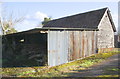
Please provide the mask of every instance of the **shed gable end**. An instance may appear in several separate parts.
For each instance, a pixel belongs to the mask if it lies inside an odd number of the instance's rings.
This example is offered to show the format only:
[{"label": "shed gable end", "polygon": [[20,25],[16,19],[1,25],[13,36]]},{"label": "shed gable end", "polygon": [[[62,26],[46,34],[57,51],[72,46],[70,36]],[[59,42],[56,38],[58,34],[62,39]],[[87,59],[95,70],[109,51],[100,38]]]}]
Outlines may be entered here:
[{"label": "shed gable end", "polygon": [[107,12],[106,11],[102,19],[101,20],[101,21],[98,27],[99,30],[97,34],[97,43],[98,41],[97,46],[99,48],[113,48],[114,46],[114,32],[113,27],[111,23],[110,18]]}]

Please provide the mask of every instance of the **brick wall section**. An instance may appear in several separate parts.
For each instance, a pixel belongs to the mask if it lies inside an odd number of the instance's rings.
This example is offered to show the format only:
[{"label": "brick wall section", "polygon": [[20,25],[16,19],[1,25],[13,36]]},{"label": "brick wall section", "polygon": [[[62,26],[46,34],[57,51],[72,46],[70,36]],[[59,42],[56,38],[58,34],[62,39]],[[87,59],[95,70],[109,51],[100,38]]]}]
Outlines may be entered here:
[{"label": "brick wall section", "polygon": [[99,28],[99,30],[97,36],[97,40],[98,38],[97,43],[98,41],[97,45],[98,49],[101,48],[114,48],[114,32],[111,24],[109,18],[107,14],[107,13],[106,11],[105,15],[101,21],[101,22],[98,28]]}]

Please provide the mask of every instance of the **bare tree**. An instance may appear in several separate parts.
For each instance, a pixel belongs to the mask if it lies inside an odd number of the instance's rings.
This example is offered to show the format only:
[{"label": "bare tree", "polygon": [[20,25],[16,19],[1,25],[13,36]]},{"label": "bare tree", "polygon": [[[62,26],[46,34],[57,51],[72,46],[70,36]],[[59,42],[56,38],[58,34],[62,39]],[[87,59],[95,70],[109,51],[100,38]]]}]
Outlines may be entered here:
[{"label": "bare tree", "polygon": [[16,33],[18,31],[16,30],[15,30],[14,26],[18,23],[22,22],[24,19],[24,17],[21,17],[17,19],[16,17],[15,20],[11,14],[9,19],[2,19],[2,17],[0,17],[0,22],[2,30],[3,35],[9,34],[12,33]]},{"label": "bare tree", "polygon": [[14,26],[19,23],[24,22],[22,21],[26,18],[24,17],[20,17],[16,18],[15,15],[13,17],[14,12],[13,11],[10,13],[6,15],[7,11],[6,13],[5,6],[3,10],[1,7],[1,11],[0,22],[0,26],[2,30],[3,35],[10,34],[11,33],[15,33],[18,31],[16,30],[15,30]]}]

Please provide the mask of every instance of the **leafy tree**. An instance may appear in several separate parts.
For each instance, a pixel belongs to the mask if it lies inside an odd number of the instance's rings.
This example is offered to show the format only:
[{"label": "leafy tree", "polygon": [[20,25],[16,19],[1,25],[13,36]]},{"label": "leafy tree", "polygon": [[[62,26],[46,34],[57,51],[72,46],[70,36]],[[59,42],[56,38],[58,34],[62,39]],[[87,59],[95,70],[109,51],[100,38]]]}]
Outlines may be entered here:
[{"label": "leafy tree", "polygon": [[50,16],[49,18],[45,17],[43,23],[42,21],[42,25],[45,25],[47,22],[52,20],[52,18]]}]

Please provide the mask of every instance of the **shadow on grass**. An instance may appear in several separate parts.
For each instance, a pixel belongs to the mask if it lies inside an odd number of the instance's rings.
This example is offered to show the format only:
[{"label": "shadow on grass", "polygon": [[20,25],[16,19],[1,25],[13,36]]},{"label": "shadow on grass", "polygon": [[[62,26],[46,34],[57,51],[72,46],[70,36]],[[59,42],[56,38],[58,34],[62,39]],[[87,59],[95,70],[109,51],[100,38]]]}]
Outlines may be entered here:
[{"label": "shadow on grass", "polygon": [[96,65],[94,65],[90,67],[83,70],[77,70],[79,69],[74,70],[69,73],[65,73],[62,75],[67,75],[69,77],[100,77],[98,76],[103,77],[118,77],[119,75],[119,70],[120,72],[118,61],[118,57],[120,54],[116,55],[115,55],[105,61],[100,63]]}]

